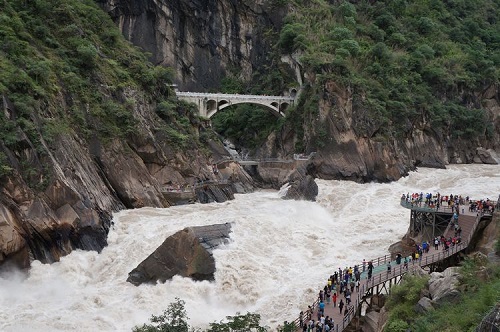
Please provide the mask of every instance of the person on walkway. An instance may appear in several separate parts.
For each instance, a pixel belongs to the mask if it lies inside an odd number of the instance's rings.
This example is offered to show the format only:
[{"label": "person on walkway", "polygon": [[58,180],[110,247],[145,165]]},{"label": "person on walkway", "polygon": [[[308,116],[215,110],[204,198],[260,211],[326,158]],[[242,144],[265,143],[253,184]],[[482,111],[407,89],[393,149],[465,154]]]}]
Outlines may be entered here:
[{"label": "person on walkway", "polygon": [[351,302],[351,294],[353,294],[349,291],[346,291],[345,297],[346,299],[346,303],[348,306]]},{"label": "person on walkway", "polygon": [[362,272],[365,272],[366,264],[365,258],[364,260],[363,258],[362,267]]},{"label": "person on walkway", "polygon": [[406,257],[405,256],[403,264],[405,269],[408,270],[408,258]]},{"label": "person on walkway", "polygon": [[344,308],[344,303],[342,299],[340,299],[339,306],[340,314],[342,314],[343,306]]},{"label": "person on walkway", "polygon": [[337,298],[337,294],[338,293],[334,292],[332,298],[334,308],[335,307],[336,307]]},{"label": "person on walkway", "polygon": [[308,324],[308,332],[310,332],[314,331],[315,323],[316,322],[312,319],[311,319]]},{"label": "person on walkway", "polygon": [[326,292],[326,296],[327,304],[330,304],[331,298],[331,290],[328,288]]},{"label": "person on walkway", "polygon": [[304,314],[303,311],[300,311],[299,316],[299,326],[302,327],[303,327],[304,323],[303,319],[304,317],[303,318]]},{"label": "person on walkway", "polygon": [[318,317],[320,312],[322,316],[324,314],[325,304],[323,301],[320,301],[318,309],[319,308],[318,312],[319,310]]},{"label": "person on walkway", "polygon": [[359,292],[360,284],[360,280],[357,280],[356,283],[356,292]]},{"label": "person on walkway", "polygon": [[392,263],[388,262],[387,267],[387,275],[388,277],[391,273],[391,264]]}]

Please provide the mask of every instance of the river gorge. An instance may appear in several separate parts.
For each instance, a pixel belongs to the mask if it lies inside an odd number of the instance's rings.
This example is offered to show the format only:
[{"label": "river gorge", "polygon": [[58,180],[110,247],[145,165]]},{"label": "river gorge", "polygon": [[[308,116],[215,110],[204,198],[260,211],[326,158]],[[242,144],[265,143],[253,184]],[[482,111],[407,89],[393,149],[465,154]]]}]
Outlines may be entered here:
[{"label": "river gorge", "polygon": [[[407,232],[410,212],[399,205],[399,197],[404,193],[418,191],[468,195],[475,199],[484,198],[495,199],[500,192],[500,167],[488,165],[451,165],[446,170],[422,168],[397,182],[360,184],[355,182],[318,180],[319,194],[316,202],[282,200],[278,191],[262,191],[236,196],[235,200],[222,203],[184,205],[167,208],[145,208],[122,211],[113,215],[114,225],[108,236],[109,245],[100,254],[96,252],[76,250],[52,265],[33,262],[27,277],[20,272],[11,272],[0,277],[0,331],[129,331],[134,326],[147,322],[151,314],[159,314],[177,297],[185,300],[190,325],[202,327],[236,313],[256,312],[261,314],[263,323],[272,327],[294,318],[314,300],[319,289],[334,269],[386,254],[389,245],[397,241]],[[166,237],[187,226],[203,225],[232,222],[231,243],[213,251],[217,269],[214,282],[195,282],[187,278],[175,277],[164,284],[134,286],[126,281],[128,273],[163,242]]]}]

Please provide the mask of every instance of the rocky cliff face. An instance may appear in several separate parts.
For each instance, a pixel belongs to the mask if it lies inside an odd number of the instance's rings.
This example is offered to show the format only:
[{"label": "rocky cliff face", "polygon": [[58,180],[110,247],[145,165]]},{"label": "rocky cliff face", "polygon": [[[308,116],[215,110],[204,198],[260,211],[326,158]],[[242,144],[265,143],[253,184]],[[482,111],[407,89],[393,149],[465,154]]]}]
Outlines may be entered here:
[{"label": "rocky cliff face", "polygon": [[[355,102],[353,92],[329,80],[324,86],[319,98],[319,105],[317,115],[306,117],[303,124],[305,152],[316,152],[307,173],[323,179],[346,179],[363,182],[376,180],[384,182],[396,180],[418,167],[428,167],[443,168],[450,163],[479,163],[498,164],[500,154],[500,91],[498,86],[491,86],[482,93],[477,95],[477,101],[481,100],[488,113],[494,133],[490,140],[465,140],[453,139],[450,135],[434,131],[430,124],[423,119],[407,136],[398,138],[378,136],[377,132],[380,128],[368,120],[367,111]],[[285,126],[280,132],[270,135],[268,141],[257,153],[261,156],[289,156],[294,153],[297,140],[297,130]],[[314,82],[313,74],[308,77]]]},{"label": "rocky cliff face", "polygon": [[[102,7],[109,12],[128,39],[151,53],[155,62],[175,68],[181,89],[200,91],[218,87],[220,80],[230,68],[237,68],[240,78],[248,81],[257,67],[269,60],[270,42],[264,38],[264,31],[279,28],[287,7],[273,7],[273,1],[187,1],[164,3],[152,0],[137,3],[121,0],[100,1]],[[474,103],[480,104],[487,110],[492,123],[492,137],[488,140],[455,140],[448,134],[436,132],[425,118],[404,137],[385,137],[377,134],[379,128],[368,120],[367,110],[356,102],[353,91],[329,80],[322,87],[319,98],[319,114],[304,121],[304,147],[307,152],[316,151],[317,155],[310,173],[315,176],[327,179],[349,179],[357,181],[390,181],[398,179],[417,167],[444,167],[449,163],[498,163],[496,153],[500,154],[500,95],[498,86],[492,85],[477,93]],[[289,129],[270,137],[269,145],[260,148],[259,156],[289,156],[296,151],[297,133]],[[314,74],[301,72],[300,60],[295,59],[292,70],[297,73],[297,82],[314,85],[316,78]],[[320,145],[313,141],[321,137]]]},{"label": "rocky cliff face", "polygon": [[[29,164],[35,176],[20,174],[18,169],[3,179],[0,194],[0,265],[10,262],[19,267],[27,267],[32,259],[48,262],[54,262],[75,248],[100,251],[106,245],[112,212],[125,208],[156,207],[166,207],[171,206],[162,193],[162,187],[174,184],[193,184],[200,179],[220,180],[220,174],[214,174],[209,153],[203,153],[194,147],[181,150],[163,136],[155,124],[161,121],[152,110],[154,106],[146,101],[145,96],[136,91],[127,91],[128,96],[135,101],[134,116],[138,124],[135,132],[125,139],[102,142],[96,138],[88,140],[73,133],[62,134],[57,141],[49,143],[43,141],[37,152],[28,135],[14,150],[1,147],[14,165],[22,163]],[[239,167],[233,167],[232,176],[241,188],[250,189],[253,184]],[[212,153],[220,157],[223,147]]]},{"label": "rocky cliff face", "polygon": [[240,79],[249,80],[255,67],[269,61],[270,46],[265,39],[265,33],[275,25],[280,23],[283,13],[272,10],[272,1],[250,1],[216,0],[174,1],[147,0],[143,1],[117,0],[99,0],[98,2],[109,13],[120,28],[126,38],[136,45],[151,53],[152,62],[174,68],[177,74],[177,82],[182,90],[201,91],[217,88],[228,70],[236,70]]}]

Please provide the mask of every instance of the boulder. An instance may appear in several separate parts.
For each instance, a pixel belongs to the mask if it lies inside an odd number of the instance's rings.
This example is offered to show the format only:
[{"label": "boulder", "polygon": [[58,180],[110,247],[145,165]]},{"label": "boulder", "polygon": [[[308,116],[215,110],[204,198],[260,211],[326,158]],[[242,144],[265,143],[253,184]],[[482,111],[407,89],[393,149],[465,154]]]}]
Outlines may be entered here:
[{"label": "boulder", "polygon": [[366,332],[377,332],[379,327],[379,325],[380,313],[376,311],[371,311],[364,316],[365,319],[363,324],[363,328],[362,330]]},{"label": "boulder", "polygon": [[216,202],[221,203],[230,200],[234,199],[234,193],[232,188],[230,184],[214,183],[208,183],[210,184],[205,184],[197,186],[195,190],[195,194],[198,202],[203,203],[207,203]]},{"label": "boulder", "polygon": [[460,293],[458,289],[459,281],[459,276],[458,267],[450,267],[442,273],[436,272],[431,273],[431,277],[429,281],[429,290],[431,298],[433,303],[439,306],[439,305],[447,303],[459,301]]},{"label": "boulder", "polygon": [[[295,176],[291,176],[288,189],[283,199],[287,199],[304,200],[315,201],[318,194],[318,187],[312,176],[308,175],[299,177]],[[299,174],[298,172],[294,174]]]},{"label": "boulder", "polygon": [[137,286],[143,283],[154,283],[158,281],[163,282],[171,278],[175,275],[191,278],[195,280],[214,280],[215,265],[215,261],[212,255],[212,250],[222,244],[228,242],[231,226],[229,223],[205,226],[189,227],[178,232],[169,237],[149,256],[134,269],[129,274],[127,281]]},{"label": "boulder", "polygon": [[494,164],[494,165],[498,164],[491,154],[491,152],[479,146],[476,150],[476,154],[473,158],[474,163]]},{"label": "boulder", "polygon": [[422,314],[429,311],[434,310],[434,308],[432,304],[432,301],[427,297],[422,297],[415,306],[415,311],[418,313]]}]

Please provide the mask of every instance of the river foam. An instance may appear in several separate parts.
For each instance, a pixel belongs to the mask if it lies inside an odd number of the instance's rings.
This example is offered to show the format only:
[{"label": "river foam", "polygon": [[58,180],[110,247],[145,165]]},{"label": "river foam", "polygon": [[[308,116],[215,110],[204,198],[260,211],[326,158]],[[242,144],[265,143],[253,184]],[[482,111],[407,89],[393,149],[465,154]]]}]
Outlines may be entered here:
[{"label": "river foam", "polygon": [[[114,215],[114,228],[109,232],[108,245],[101,254],[77,250],[51,265],[34,262],[28,276],[14,273],[0,277],[0,331],[130,331],[133,326],[147,322],[151,314],[159,314],[177,297],[185,301],[191,325],[202,327],[236,313],[256,312],[261,314],[263,323],[273,326],[296,317],[297,313],[313,301],[319,289],[334,269],[386,254],[389,245],[399,240],[407,230],[409,222],[409,211],[399,206],[399,197],[405,192],[428,191],[468,195],[474,198],[496,198],[500,191],[500,167],[480,165],[449,166],[448,170],[422,169],[396,182],[388,184],[359,184],[351,182],[318,180],[319,192],[317,203],[281,200],[277,191],[264,191],[236,196],[235,200],[223,203],[187,205],[163,209],[146,208],[119,212]],[[153,251],[170,235],[187,226],[205,225],[232,222],[231,242],[214,251],[217,269],[214,282],[195,282],[187,278],[175,277],[164,284],[134,286],[126,282],[127,274]]]}]

